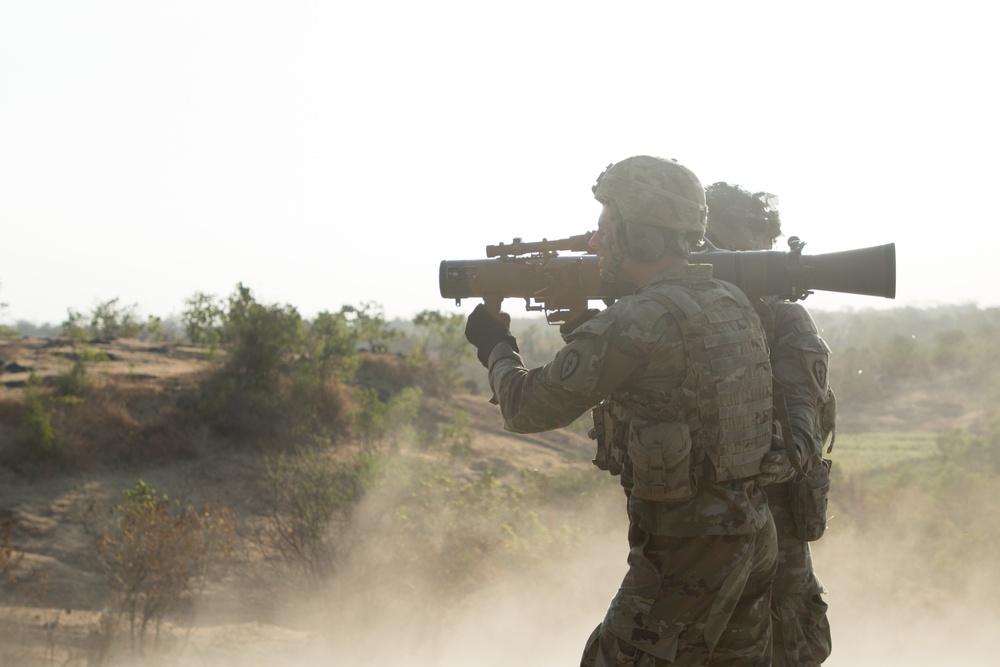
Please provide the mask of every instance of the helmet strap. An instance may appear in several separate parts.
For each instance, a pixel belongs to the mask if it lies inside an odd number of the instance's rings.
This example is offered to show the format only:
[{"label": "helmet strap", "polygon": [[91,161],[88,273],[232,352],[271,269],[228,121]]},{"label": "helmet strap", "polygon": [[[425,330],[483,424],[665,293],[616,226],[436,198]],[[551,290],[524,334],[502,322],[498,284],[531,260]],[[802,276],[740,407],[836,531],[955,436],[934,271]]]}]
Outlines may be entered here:
[{"label": "helmet strap", "polygon": [[624,253],[616,249],[609,257],[607,268],[601,272],[601,278],[606,281],[614,283],[618,281],[618,274],[621,268],[624,258]]}]

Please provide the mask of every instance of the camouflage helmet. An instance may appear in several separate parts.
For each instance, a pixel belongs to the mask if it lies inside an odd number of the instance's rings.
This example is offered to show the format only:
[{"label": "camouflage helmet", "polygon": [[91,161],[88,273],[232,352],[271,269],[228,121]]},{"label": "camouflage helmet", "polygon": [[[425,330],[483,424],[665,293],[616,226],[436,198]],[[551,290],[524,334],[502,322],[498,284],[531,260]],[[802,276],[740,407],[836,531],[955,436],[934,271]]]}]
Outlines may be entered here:
[{"label": "camouflage helmet", "polygon": [[673,230],[684,235],[704,235],[707,222],[707,209],[704,189],[695,174],[674,160],[641,155],[632,157],[610,165],[598,178],[592,189],[596,199],[604,205],[613,201],[625,223],[634,223]]},{"label": "camouflage helmet", "polygon": [[738,186],[718,181],[706,188],[706,196],[709,209],[707,238],[718,247],[730,250],[744,250],[767,249],[772,247],[775,239],[781,235],[780,215],[777,209],[778,197],[765,192],[752,193]]}]

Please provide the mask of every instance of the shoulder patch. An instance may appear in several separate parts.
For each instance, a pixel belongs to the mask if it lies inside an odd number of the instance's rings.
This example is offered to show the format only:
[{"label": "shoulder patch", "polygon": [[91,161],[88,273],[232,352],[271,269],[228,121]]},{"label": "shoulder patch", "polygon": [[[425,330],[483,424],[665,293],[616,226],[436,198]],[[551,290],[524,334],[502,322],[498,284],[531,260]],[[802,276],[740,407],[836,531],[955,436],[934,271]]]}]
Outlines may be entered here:
[{"label": "shoulder patch", "polygon": [[816,360],[813,368],[816,381],[821,388],[827,388],[827,377],[828,373],[827,364],[821,360]]},{"label": "shoulder patch", "polygon": [[571,377],[577,370],[580,366],[580,353],[576,350],[571,350],[566,354],[560,369],[560,379],[564,381]]}]

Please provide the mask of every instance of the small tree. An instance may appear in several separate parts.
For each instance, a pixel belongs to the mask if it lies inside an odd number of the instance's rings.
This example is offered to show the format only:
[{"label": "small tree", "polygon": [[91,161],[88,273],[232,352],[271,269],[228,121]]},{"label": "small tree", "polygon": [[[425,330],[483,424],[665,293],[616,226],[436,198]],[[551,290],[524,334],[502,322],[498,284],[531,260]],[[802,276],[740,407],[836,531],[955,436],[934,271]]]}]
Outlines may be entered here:
[{"label": "small tree", "polygon": [[273,388],[278,376],[301,348],[303,332],[303,321],[296,309],[289,305],[262,305],[252,295],[250,290],[241,283],[230,297],[223,338],[230,346],[228,365],[248,385],[257,389]]},{"label": "small tree", "polygon": [[144,655],[150,623],[155,627],[157,639],[165,615],[179,610],[181,602],[204,577],[212,558],[230,553],[234,540],[234,520],[227,509],[205,504],[196,509],[171,502],[165,494],[161,496],[148,484],[139,479],[133,488],[122,490],[122,501],[111,507],[109,515],[112,523],[94,543],[97,555],[106,568],[110,577],[115,609],[128,622],[131,653]]},{"label": "small tree", "polygon": [[400,441],[414,440],[419,436],[414,426],[423,400],[423,391],[418,387],[406,387],[390,399],[387,406],[386,420],[390,445],[393,449],[399,446]]},{"label": "small tree", "polygon": [[380,400],[377,390],[373,388],[364,388],[357,393],[361,404],[360,408],[351,413],[352,431],[359,434],[365,446],[371,448],[381,441],[387,430],[387,405]]},{"label": "small tree", "polygon": [[135,337],[144,330],[144,326],[138,315],[138,305],[118,306],[119,298],[116,297],[95,307],[91,314],[90,321],[90,331],[92,335],[106,339],[110,339],[118,337]]},{"label": "small tree", "polygon": [[464,338],[465,317],[460,314],[444,314],[439,311],[423,310],[413,320],[414,325],[425,332],[415,351],[416,355],[423,354],[437,362],[442,370],[443,378],[451,387],[459,380],[462,363],[471,356],[471,347]]},{"label": "small tree", "polygon": [[49,394],[43,392],[41,379],[32,371],[29,375],[25,396],[25,409],[23,425],[29,441],[36,447],[43,459],[52,459],[60,457],[62,453],[61,442],[52,420],[54,412]]},{"label": "small tree", "polygon": [[67,319],[61,323],[61,327],[63,335],[71,339],[74,344],[78,341],[85,341],[87,338],[87,326],[83,314],[72,309],[67,309]]},{"label": "small tree", "polygon": [[306,341],[306,355],[320,382],[330,379],[346,382],[352,380],[361,362],[357,350],[360,334],[356,328],[351,325],[344,311],[333,313],[323,311],[307,326]]},{"label": "small tree", "polygon": [[340,311],[350,323],[357,333],[360,339],[366,341],[370,352],[374,353],[385,350],[389,341],[402,334],[387,324],[382,306],[374,302],[365,302],[356,306],[344,305]]},{"label": "small tree", "polygon": [[465,458],[471,455],[473,437],[472,420],[466,412],[460,410],[455,412],[451,421],[442,428],[441,435],[441,441],[447,447],[449,455],[455,458]]},{"label": "small tree", "polygon": [[217,346],[221,341],[222,335],[226,322],[226,312],[223,304],[214,296],[197,291],[193,296],[185,301],[185,309],[182,313],[181,320],[186,335],[190,343]]}]

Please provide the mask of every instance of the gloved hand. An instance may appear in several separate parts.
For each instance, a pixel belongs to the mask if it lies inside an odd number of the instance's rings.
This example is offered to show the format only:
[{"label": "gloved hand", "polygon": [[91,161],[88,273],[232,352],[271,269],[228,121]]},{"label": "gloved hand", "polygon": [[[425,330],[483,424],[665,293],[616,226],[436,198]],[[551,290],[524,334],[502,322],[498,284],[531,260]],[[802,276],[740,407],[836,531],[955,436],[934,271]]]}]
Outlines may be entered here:
[{"label": "gloved hand", "polygon": [[559,328],[560,333],[564,339],[582,324],[588,321],[601,312],[597,309],[588,309],[561,324]]},{"label": "gloved hand", "polygon": [[465,331],[465,335],[468,341],[477,348],[477,357],[484,366],[488,368],[489,356],[494,347],[501,342],[507,342],[515,351],[519,352],[516,340],[509,330],[510,316],[502,311],[493,311],[484,304],[479,304],[468,317]]},{"label": "gloved hand", "polygon": [[758,487],[790,481],[795,477],[796,471],[787,455],[785,451],[772,450],[765,454],[761,464],[761,472],[756,478],[756,483]]}]

